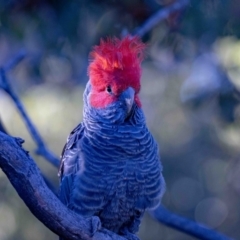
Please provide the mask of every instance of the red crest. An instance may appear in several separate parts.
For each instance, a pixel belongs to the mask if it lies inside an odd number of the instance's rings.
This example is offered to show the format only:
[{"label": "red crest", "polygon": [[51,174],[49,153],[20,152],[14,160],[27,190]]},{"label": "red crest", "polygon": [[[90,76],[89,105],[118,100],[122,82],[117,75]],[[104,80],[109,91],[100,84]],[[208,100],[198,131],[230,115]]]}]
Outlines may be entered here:
[{"label": "red crest", "polygon": [[[99,46],[95,46],[90,54],[90,64],[88,70],[93,91],[99,93],[105,91],[107,86],[111,86],[112,89],[115,96],[117,96],[128,87],[134,87],[136,95],[140,90],[141,64],[144,57],[143,51],[144,53],[145,46],[138,37],[127,36],[123,39],[113,38],[107,38],[105,41],[101,40]],[[94,102],[94,95],[91,102],[97,107],[101,107],[114,101],[114,99],[106,99],[105,95],[101,94],[105,100],[101,102],[101,98],[97,97]]]}]

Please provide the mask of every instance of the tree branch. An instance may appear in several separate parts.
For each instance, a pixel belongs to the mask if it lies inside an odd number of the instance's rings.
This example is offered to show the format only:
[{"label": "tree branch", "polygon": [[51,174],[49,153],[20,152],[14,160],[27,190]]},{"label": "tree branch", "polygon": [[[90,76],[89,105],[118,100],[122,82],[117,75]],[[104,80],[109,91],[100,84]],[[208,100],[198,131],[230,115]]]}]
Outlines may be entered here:
[{"label": "tree branch", "polygon": [[14,188],[33,214],[48,228],[58,235],[66,239],[73,240],[111,240],[109,239],[118,240],[127,240],[123,237],[119,236],[114,233],[102,228],[99,218],[94,216],[90,218],[84,218],[70,210],[64,205],[60,201],[46,185],[37,166],[25,150],[21,146],[23,140],[19,138],[13,138],[1,132],[0,133],[0,167],[7,176]]},{"label": "tree branch", "polygon": [[11,97],[24,121],[26,126],[30,133],[38,148],[37,147],[36,153],[44,157],[52,164],[57,167],[59,166],[59,158],[53,153],[48,149],[36,128],[30,119],[22,103],[18,97],[13,90],[6,75],[6,72],[10,70],[16,66],[25,56],[25,53],[21,50],[18,55],[3,67],[0,70],[0,88],[1,88]]},{"label": "tree branch", "polygon": [[[78,239],[88,240],[90,239],[99,240],[106,239],[123,240],[126,239],[113,233],[105,229],[100,229],[100,222],[97,217],[87,218],[83,218],[70,210],[64,205],[60,201],[46,185],[37,166],[25,150],[20,147],[24,140],[15,137],[15,139],[0,132],[0,167],[3,170],[18,193],[33,214],[47,227],[58,235],[67,239]],[[171,227],[200,239],[207,240],[229,240],[231,239],[217,232],[195,222],[174,214],[167,210],[162,206],[153,211],[149,211],[151,216],[167,226]]]},{"label": "tree branch", "polygon": [[[99,231],[99,219],[96,217],[85,219],[70,210],[63,205],[53,193],[57,194],[55,189],[44,176],[42,177],[40,172],[33,160],[29,157],[28,153],[20,147],[24,140],[14,139],[0,132],[0,166],[3,170],[18,193],[34,215],[50,229],[57,234],[67,239],[92,239],[97,240],[106,239],[124,240],[125,238],[119,236],[107,230],[103,229]],[[157,209],[149,212],[152,217],[163,224],[198,238],[205,240],[229,240],[231,239],[217,232],[190,220],[172,213],[161,206]],[[58,166],[59,161],[57,157],[52,154],[45,145],[40,135],[28,116],[23,105],[17,96],[13,91],[6,76],[6,71],[10,70],[20,62],[26,56],[21,51],[17,56],[4,67],[0,69],[0,86],[13,100],[24,120],[27,127],[38,146],[38,153],[44,157],[55,166]],[[140,34],[145,34],[145,27]],[[90,237],[94,234],[93,238]],[[51,192],[48,187],[52,190]]]},{"label": "tree branch", "polygon": [[177,215],[172,213],[165,208],[161,205],[158,208],[152,211],[149,211],[150,215],[155,219],[163,224],[192,236],[203,240],[230,240],[232,239],[228,237],[205,226],[197,223],[186,218]]},{"label": "tree branch", "polygon": [[136,28],[132,33],[133,36],[136,35],[140,37],[142,37],[148,32],[152,29],[160,22],[164,20],[169,17],[172,13],[176,12],[176,11],[184,9],[188,5],[190,1],[188,0],[180,0],[175,2],[171,5],[162,9],[161,9],[154,14],[148,19],[146,20],[142,26]]}]

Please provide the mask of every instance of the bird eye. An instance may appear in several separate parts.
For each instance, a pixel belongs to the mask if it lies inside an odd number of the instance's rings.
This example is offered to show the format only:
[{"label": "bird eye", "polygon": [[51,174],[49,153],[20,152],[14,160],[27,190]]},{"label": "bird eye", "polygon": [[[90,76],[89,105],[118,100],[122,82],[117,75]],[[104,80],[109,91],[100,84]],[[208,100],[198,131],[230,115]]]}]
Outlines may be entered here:
[{"label": "bird eye", "polygon": [[112,91],[111,86],[107,86],[106,89],[106,90],[108,93],[112,93]]}]

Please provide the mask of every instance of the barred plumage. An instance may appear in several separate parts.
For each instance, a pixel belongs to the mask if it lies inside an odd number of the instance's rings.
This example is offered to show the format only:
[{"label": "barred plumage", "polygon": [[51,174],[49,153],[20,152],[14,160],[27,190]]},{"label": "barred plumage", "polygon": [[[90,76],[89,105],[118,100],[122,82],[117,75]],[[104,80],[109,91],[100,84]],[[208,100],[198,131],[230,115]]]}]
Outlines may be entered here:
[{"label": "barred plumage", "polygon": [[[71,209],[84,216],[99,216],[102,222],[102,226],[119,234],[125,235],[129,239],[137,239],[134,235],[138,230],[140,221],[146,208],[154,208],[159,204],[164,191],[165,185],[162,175],[162,168],[156,143],[146,126],[144,115],[140,106],[135,100],[131,104],[131,111],[128,112],[129,107],[122,95],[118,95],[117,100],[109,104],[103,108],[99,108],[91,105],[91,99],[92,88],[91,81],[87,84],[84,96],[84,111],[83,122],[76,127],[70,135],[64,148],[62,155],[62,160],[59,173],[61,179],[60,192],[60,199]],[[132,95],[132,86],[129,86],[124,92],[124,98],[128,94]]]}]

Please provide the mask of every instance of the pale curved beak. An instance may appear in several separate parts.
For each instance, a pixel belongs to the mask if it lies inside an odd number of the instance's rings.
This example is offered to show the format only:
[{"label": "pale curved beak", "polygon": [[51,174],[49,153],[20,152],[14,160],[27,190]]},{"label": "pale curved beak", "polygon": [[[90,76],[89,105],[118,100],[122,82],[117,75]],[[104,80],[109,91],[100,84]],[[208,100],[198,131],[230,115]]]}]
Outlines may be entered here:
[{"label": "pale curved beak", "polygon": [[121,95],[121,96],[124,100],[126,104],[127,108],[127,113],[129,114],[131,111],[133,105],[135,93],[135,91],[132,87],[128,87]]}]

